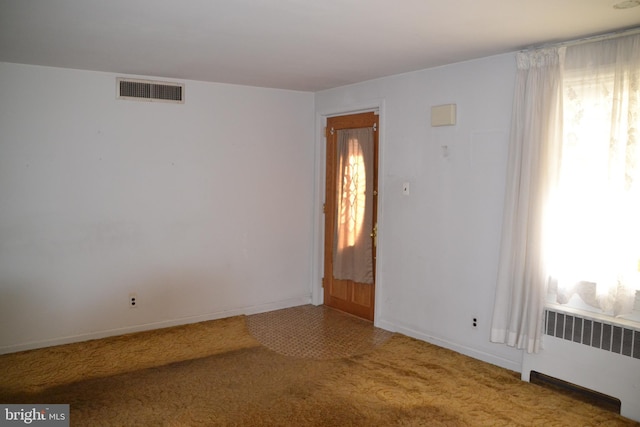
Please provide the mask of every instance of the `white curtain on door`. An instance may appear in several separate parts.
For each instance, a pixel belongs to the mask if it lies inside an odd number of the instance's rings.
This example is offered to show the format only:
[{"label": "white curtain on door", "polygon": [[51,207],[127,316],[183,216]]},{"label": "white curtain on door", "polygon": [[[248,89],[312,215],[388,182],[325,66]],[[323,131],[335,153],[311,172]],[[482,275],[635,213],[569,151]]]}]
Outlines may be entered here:
[{"label": "white curtain on door", "polygon": [[545,213],[553,198],[553,191],[557,176],[560,153],[560,139],[562,127],[562,67],[564,48],[551,48],[517,53],[517,73],[509,151],[509,161],[503,220],[499,271],[490,340],[532,352],[539,351],[543,325],[544,302],[549,273],[543,254],[546,243],[545,228]]},{"label": "white curtain on door", "polygon": [[583,302],[613,316],[629,313],[633,308],[636,290],[640,288],[640,34],[615,39],[577,45],[567,48],[564,72],[564,106],[565,122],[562,165],[559,186],[558,205],[552,237],[552,274],[557,281],[558,303],[567,303],[574,294],[578,294]]},{"label": "white curtain on door", "polygon": [[373,248],[372,239],[370,234],[373,228],[373,191],[374,141],[372,128],[361,128],[359,129],[346,129],[337,131],[338,168],[336,176],[337,202],[337,209],[334,245],[333,276],[337,279],[354,281],[360,283],[373,284]]}]

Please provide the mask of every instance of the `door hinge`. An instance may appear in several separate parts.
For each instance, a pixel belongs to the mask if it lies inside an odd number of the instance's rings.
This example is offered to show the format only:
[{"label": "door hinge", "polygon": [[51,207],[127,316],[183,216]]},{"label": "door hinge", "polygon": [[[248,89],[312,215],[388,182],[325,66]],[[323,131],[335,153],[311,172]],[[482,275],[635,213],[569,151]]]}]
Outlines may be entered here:
[{"label": "door hinge", "polygon": [[377,238],[378,226],[376,222],[370,234],[370,236],[373,240],[373,246],[376,247],[377,245]]},{"label": "door hinge", "polygon": [[326,203],[323,203],[322,210],[323,214],[326,214]]},{"label": "door hinge", "polygon": [[321,281],[322,283],[322,288],[326,287],[325,286],[325,278],[323,277]]}]

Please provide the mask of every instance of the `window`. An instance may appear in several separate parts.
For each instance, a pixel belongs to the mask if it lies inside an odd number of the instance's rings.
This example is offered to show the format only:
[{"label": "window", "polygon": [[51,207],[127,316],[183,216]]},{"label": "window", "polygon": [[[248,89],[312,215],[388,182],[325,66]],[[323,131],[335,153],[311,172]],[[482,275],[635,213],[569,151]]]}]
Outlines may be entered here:
[{"label": "window", "polygon": [[540,351],[546,289],[550,290],[553,302],[579,304],[604,314],[620,316],[633,312],[639,287],[640,237],[640,33],[604,40],[519,52],[517,56],[517,71],[499,266],[490,340],[534,352]]},{"label": "window", "polygon": [[553,280],[549,290],[557,302],[614,316],[627,314],[633,311],[640,285],[640,71],[633,49],[638,49],[637,43],[625,43],[625,39],[611,41],[592,46],[575,46],[567,49],[563,77],[563,127],[561,149],[562,153],[557,188],[549,212],[548,263]]},{"label": "window", "polygon": [[341,156],[339,160],[339,167],[342,179],[338,203],[339,208],[338,221],[338,249],[341,250],[347,247],[354,247],[358,241],[363,230],[366,199],[366,172],[364,158],[359,140],[356,138],[349,138],[347,142],[345,152],[341,152]]}]

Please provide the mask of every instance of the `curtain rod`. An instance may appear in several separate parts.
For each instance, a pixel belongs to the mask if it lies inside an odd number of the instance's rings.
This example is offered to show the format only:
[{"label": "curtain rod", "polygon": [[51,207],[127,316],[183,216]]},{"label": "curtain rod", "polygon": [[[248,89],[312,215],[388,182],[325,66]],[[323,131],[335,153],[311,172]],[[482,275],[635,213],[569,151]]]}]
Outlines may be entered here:
[{"label": "curtain rod", "polygon": [[602,41],[635,34],[640,34],[640,27],[634,27],[597,35],[589,36],[577,39],[560,42],[553,42],[535,46],[533,46],[523,49],[522,52],[543,48],[556,47],[570,46],[582,44],[599,41]]}]

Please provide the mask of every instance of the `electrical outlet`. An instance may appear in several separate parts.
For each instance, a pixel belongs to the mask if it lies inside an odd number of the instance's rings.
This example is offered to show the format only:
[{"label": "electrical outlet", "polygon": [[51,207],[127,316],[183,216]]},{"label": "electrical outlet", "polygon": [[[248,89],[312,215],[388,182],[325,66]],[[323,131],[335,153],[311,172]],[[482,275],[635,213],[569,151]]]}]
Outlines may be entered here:
[{"label": "electrical outlet", "polygon": [[132,308],[136,308],[138,305],[138,298],[136,293],[130,293],[129,296],[129,307]]},{"label": "electrical outlet", "polygon": [[477,318],[475,316],[472,320],[472,324],[473,328],[477,328],[478,324]]}]

